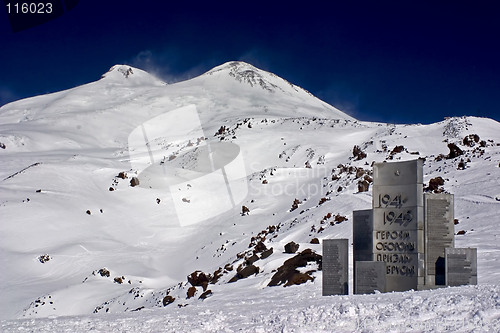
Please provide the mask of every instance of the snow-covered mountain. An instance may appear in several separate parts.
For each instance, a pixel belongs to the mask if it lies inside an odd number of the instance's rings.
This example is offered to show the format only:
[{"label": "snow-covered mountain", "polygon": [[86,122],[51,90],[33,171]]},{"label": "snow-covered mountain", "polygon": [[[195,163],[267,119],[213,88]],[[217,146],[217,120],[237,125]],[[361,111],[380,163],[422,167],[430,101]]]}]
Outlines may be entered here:
[{"label": "snow-covered mountain", "polygon": [[[500,205],[500,124],[494,120],[474,117],[451,118],[429,125],[402,125],[361,122],[319,100],[306,91],[274,75],[242,62],[229,62],[191,80],[169,85],[141,70],[123,65],[114,66],[98,81],[68,90],[14,102],[0,108],[0,265],[1,315],[3,328],[55,326],[58,320],[61,328],[87,322],[102,329],[115,318],[131,329],[148,331],[171,322],[173,332],[183,325],[204,331],[255,327],[270,330],[325,330],[342,327],[346,331],[360,329],[359,321],[376,319],[381,328],[389,328],[393,318],[402,322],[406,316],[382,314],[390,303],[398,304],[396,311],[414,311],[423,322],[449,320],[455,312],[469,312],[466,323],[499,330],[500,233],[498,229]],[[382,295],[360,295],[321,298],[321,240],[327,238],[352,238],[352,210],[371,208],[371,168],[372,162],[406,160],[424,157],[425,182],[441,176],[437,189],[455,193],[456,247],[478,247],[478,277],[480,286]],[[89,319],[43,319],[35,323],[13,318],[47,317],[90,314]],[[200,314],[210,315],[210,323],[204,327],[198,319],[187,320]],[[149,316],[154,324],[149,327],[137,325],[140,316]],[[107,313],[104,319],[92,313]]]}]

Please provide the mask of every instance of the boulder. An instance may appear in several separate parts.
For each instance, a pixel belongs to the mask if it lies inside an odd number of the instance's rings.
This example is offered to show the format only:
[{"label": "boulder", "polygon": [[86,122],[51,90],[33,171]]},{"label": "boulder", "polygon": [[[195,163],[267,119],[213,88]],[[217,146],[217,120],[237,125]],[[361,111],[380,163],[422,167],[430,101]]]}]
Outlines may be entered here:
[{"label": "boulder", "polygon": [[203,272],[199,271],[195,271],[188,276],[187,279],[190,284],[195,287],[198,286],[204,286],[204,284],[208,284],[209,280],[210,280],[208,276]]},{"label": "boulder", "polygon": [[369,182],[365,180],[363,180],[358,182],[358,192],[367,192],[369,189]]},{"label": "boulder", "polygon": [[133,187],[138,186],[140,183],[138,178],[136,177],[132,177],[132,179],[130,181],[130,185]]},{"label": "boulder", "polygon": [[292,242],[287,243],[284,247],[285,253],[293,254],[299,249],[300,245],[292,241]]},{"label": "boulder", "polygon": [[210,290],[206,290],[205,292],[200,295],[199,299],[203,300],[212,295],[212,291]]},{"label": "boulder", "polygon": [[164,307],[165,306],[166,306],[174,302],[175,300],[175,298],[169,295],[168,295],[164,297],[162,302]]},{"label": "boulder", "polygon": [[444,185],[445,182],[443,178],[439,176],[429,180],[429,185],[426,189],[426,191],[432,191],[436,193],[437,193],[441,192],[438,187]]},{"label": "boulder", "polygon": [[452,159],[457,157],[463,155],[463,151],[455,144],[454,143],[450,143],[449,142],[448,147],[450,151],[446,158],[448,159]]},{"label": "boulder", "polygon": [[269,249],[263,252],[262,253],[260,259],[265,259],[269,257],[273,252],[273,248],[269,248]]},{"label": "boulder", "polygon": [[247,265],[251,265],[255,262],[260,259],[256,254],[253,254],[253,255],[247,258],[246,258],[245,262]]},{"label": "boulder", "polygon": [[196,287],[193,286],[189,288],[187,292],[187,297],[188,299],[194,297],[194,295],[195,295],[197,291]]}]

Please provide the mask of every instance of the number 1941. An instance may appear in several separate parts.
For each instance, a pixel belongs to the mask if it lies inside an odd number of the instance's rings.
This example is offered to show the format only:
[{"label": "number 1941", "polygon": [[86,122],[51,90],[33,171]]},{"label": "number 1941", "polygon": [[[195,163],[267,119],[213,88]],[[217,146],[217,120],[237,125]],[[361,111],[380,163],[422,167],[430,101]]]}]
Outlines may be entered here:
[{"label": "number 1941", "polygon": [[29,3],[14,3],[16,4],[7,3],[6,6],[9,14],[51,14],[53,10],[53,6],[51,2],[43,3],[38,3],[33,2]]}]

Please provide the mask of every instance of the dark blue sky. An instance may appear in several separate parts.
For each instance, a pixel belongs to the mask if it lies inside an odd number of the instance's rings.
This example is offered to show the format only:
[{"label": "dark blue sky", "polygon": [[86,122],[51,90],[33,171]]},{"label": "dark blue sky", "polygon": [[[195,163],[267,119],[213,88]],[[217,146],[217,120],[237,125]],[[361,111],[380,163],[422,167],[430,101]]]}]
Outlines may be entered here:
[{"label": "dark blue sky", "polygon": [[439,121],[448,116],[477,115],[500,120],[500,1],[439,1],[382,1],[232,1],[187,1],[177,4],[172,1],[105,1],[81,0],[76,7],[59,18],[30,29],[13,33],[5,10],[0,12],[1,69],[0,74],[0,105],[17,99],[66,89],[96,80],[114,64],[125,63],[149,71],[168,82],[174,82],[196,76],[225,61],[242,60],[274,73],[306,89],[332,105],[361,120],[403,123],[429,123]]}]

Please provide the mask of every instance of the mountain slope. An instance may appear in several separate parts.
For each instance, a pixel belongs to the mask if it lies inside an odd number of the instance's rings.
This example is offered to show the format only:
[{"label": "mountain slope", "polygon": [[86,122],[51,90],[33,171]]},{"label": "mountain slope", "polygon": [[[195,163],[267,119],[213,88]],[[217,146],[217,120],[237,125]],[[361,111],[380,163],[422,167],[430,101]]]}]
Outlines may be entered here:
[{"label": "mountain slope", "polygon": [[[31,98],[6,105],[0,109],[0,141],[6,147],[0,150],[0,229],[2,316],[6,318],[25,316],[79,315],[97,312],[122,312],[142,308],[163,307],[166,294],[176,299],[166,309],[187,305],[194,307],[204,302],[198,297],[209,288],[212,292],[211,300],[225,299],[240,289],[239,297],[280,293],[281,287],[267,287],[279,267],[296,254],[284,253],[284,246],[292,240],[300,245],[298,252],[309,249],[321,255],[321,244],[309,244],[313,238],[351,238],[352,210],[370,208],[371,190],[359,192],[359,183],[369,183],[372,162],[425,158],[425,182],[439,175],[445,179],[443,189],[455,194],[455,216],[459,222],[456,228],[467,233],[456,237],[456,247],[478,247],[478,271],[480,284],[496,284],[500,274],[497,222],[500,176],[500,124],[492,120],[481,118],[451,118],[432,125],[397,125],[357,121],[280,78],[244,63],[232,62],[218,67],[197,78],[168,86],[143,71],[125,66],[115,66],[99,81],[58,93]],[[199,192],[208,203],[221,204],[216,214],[186,224],[175,200],[177,191],[184,209],[203,215],[209,208],[201,209],[192,188],[203,178],[216,185]],[[297,287],[305,293],[320,293],[321,277],[318,265],[312,261],[300,270],[315,279]],[[186,294],[192,285],[186,277],[195,271],[201,271],[214,278],[208,286],[197,285],[195,297],[187,298]],[[251,267],[250,259],[259,272],[231,283],[240,268]],[[449,143],[454,143],[464,152],[460,157],[447,158]],[[352,154],[355,144],[367,155],[359,160]],[[225,205],[222,196],[227,186],[233,200]],[[205,178],[222,169],[225,180]],[[264,258],[259,241],[273,253]],[[129,180],[138,176],[141,185],[132,187]],[[229,186],[243,179],[245,188]],[[463,158],[464,168],[458,166]]]}]

